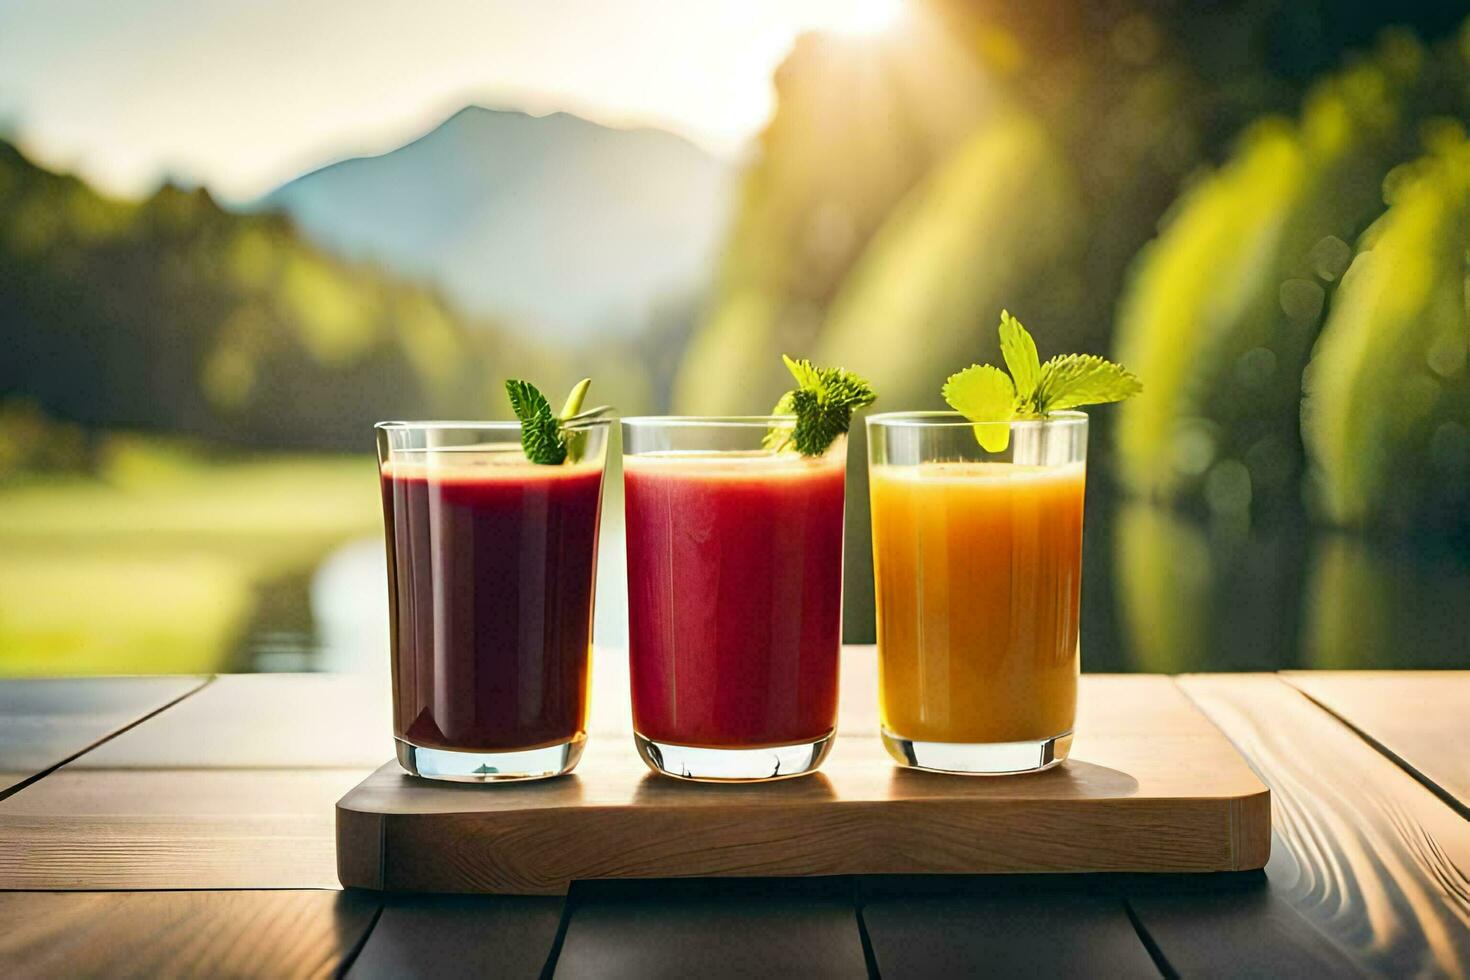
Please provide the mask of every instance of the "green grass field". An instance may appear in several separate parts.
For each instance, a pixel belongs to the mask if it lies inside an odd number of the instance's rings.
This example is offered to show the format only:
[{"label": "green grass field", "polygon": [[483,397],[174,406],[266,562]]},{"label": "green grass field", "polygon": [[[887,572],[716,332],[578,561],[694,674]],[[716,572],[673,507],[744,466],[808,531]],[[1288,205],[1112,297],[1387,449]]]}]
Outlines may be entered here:
[{"label": "green grass field", "polygon": [[0,675],[198,672],[227,669],[265,582],[308,571],[339,543],[377,531],[381,518],[373,461],[367,456],[274,455],[220,462],[165,444],[121,437],[112,441],[100,475],[33,479],[0,487]]}]

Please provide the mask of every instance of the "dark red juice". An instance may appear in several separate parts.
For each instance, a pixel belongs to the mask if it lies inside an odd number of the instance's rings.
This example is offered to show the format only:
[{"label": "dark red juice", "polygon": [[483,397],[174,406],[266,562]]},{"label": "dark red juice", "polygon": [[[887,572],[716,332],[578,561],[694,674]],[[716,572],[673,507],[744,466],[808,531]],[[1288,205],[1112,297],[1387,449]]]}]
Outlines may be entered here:
[{"label": "dark red juice", "polygon": [[585,729],[601,475],[600,466],[543,466],[498,460],[490,453],[428,453],[427,465],[393,461],[383,466],[382,483],[387,539],[396,736],[420,747],[466,751],[521,750],[565,742]]},{"label": "dark red juice", "polygon": [[835,726],[840,643],[844,470],[842,459],[728,455],[628,456],[625,468],[632,699],[635,729],[649,739],[683,745],[720,748],[769,746],[813,741],[830,733]]}]

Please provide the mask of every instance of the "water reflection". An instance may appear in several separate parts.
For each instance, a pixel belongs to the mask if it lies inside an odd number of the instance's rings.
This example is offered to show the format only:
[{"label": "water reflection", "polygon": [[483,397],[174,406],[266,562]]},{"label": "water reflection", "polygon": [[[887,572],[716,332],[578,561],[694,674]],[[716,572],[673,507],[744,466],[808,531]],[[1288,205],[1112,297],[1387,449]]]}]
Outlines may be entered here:
[{"label": "water reflection", "polygon": [[1208,650],[1210,596],[1216,577],[1205,535],[1168,511],[1146,506],[1124,507],[1116,526],[1115,565],[1119,604],[1131,651],[1129,666],[1136,670],[1169,673],[1201,669]]},{"label": "water reflection", "polygon": [[1435,541],[1383,541],[1344,532],[1312,529],[1297,521],[1262,530],[1226,529],[1148,505],[1130,502],[1117,510],[1114,532],[1115,587],[1128,669],[1165,672],[1307,668],[1408,668],[1465,667],[1470,656],[1470,554]]},{"label": "water reflection", "polygon": [[316,669],[327,671],[355,671],[388,670],[389,625],[384,542],[379,536],[350,543],[328,556],[318,568],[310,586],[310,606],[319,646]]},{"label": "water reflection", "polygon": [[[1162,672],[1270,670],[1289,668],[1403,668],[1466,667],[1470,657],[1470,554],[1435,543],[1384,542],[1286,520],[1271,528],[1225,526],[1138,502],[1114,504],[1105,498],[1090,503],[1082,642],[1085,670]],[[280,616],[260,617],[242,649],[239,669],[358,671],[386,670],[388,633],[382,543],[377,537],[351,542],[325,557],[308,581],[279,585],[305,593],[299,604],[309,608],[308,622],[282,630]],[[620,501],[606,508],[601,540],[595,640],[604,649],[626,646],[626,587]],[[292,604],[279,597],[271,602],[278,613]]]},{"label": "water reflection", "polygon": [[1470,661],[1470,564],[1464,553],[1430,547],[1413,548],[1402,543],[1376,542],[1343,533],[1326,533],[1314,542],[1309,569],[1302,665],[1315,668],[1426,667],[1465,667]]},{"label": "water reflection", "polygon": [[[262,603],[236,659],[240,670],[353,672],[387,670],[389,629],[384,540],[378,535],[350,542],[327,554],[308,579],[273,585],[271,601]],[[593,643],[602,648],[626,647],[626,568],[623,532],[623,506],[620,474],[610,462],[601,519]]]},{"label": "water reflection", "polygon": [[1146,504],[1126,503],[1119,508],[1115,526],[1114,561],[1127,669],[1170,673],[1219,670],[1272,670],[1299,665],[1298,638],[1307,538],[1300,525],[1286,525],[1267,530],[1204,522]]}]

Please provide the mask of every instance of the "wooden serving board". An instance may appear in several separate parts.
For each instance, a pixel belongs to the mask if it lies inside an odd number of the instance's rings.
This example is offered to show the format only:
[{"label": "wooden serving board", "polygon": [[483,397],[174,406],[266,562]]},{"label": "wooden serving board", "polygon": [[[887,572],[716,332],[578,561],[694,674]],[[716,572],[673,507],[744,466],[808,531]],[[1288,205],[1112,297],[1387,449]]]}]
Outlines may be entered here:
[{"label": "wooden serving board", "polygon": [[1071,760],[1047,773],[1005,777],[966,777],[905,770],[894,765],[877,737],[876,668],[871,647],[845,653],[839,737],[822,770],[810,776],[767,784],[699,785],[653,775],[632,747],[625,662],[615,654],[598,657],[588,747],[574,774],[548,781],[491,785],[436,783],[404,775],[395,762],[383,765],[337,804],[337,871],[344,886],[393,891],[561,894],[576,879],[730,876],[742,877],[874,874],[1087,872],[1204,872],[1258,869],[1268,860],[1271,839],[1269,792],[1230,744],[1169,678],[1155,675],[1084,675],[1077,733]]}]

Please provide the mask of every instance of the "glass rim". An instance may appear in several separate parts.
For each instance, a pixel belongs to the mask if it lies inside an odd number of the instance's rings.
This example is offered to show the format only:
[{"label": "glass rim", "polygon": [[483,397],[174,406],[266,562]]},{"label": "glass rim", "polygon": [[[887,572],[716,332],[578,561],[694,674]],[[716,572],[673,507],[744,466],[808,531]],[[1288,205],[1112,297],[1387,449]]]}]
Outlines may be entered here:
[{"label": "glass rim", "polygon": [[622,425],[634,428],[685,427],[751,427],[768,428],[774,425],[795,424],[796,415],[727,415],[723,416],[675,415],[650,415],[625,417],[621,419]]},{"label": "glass rim", "polygon": [[[373,429],[381,431],[455,430],[505,432],[514,431],[519,433],[522,424],[517,420],[387,420],[375,423]],[[562,427],[570,429],[590,429],[599,426],[609,426],[619,420],[613,416],[601,416],[568,422]]]},{"label": "glass rim", "polygon": [[871,415],[866,418],[866,424],[870,427],[884,426],[891,427],[934,428],[964,427],[969,428],[979,425],[996,425],[1005,424],[1014,429],[1063,428],[1085,425],[1089,419],[1086,413],[1074,410],[1053,411],[1041,419],[1014,419],[991,422],[975,422],[953,410],[931,410],[929,411],[889,412]]}]

